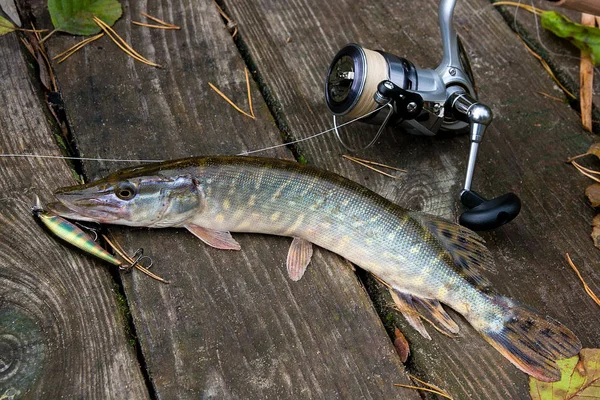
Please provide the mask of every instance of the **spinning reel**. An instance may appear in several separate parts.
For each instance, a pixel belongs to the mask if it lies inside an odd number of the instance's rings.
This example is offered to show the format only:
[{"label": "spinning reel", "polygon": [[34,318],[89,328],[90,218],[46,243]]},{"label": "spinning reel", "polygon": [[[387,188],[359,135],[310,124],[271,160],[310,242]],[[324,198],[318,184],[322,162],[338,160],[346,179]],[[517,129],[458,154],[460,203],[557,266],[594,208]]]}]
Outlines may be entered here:
[{"label": "spinning reel", "polygon": [[367,147],[374,143],[388,124],[398,125],[410,134],[430,136],[443,135],[453,135],[470,132],[471,144],[464,187],[460,195],[461,202],[468,208],[459,218],[460,224],[475,230],[488,230],[496,228],[512,220],[518,215],[521,206],[519,198],[514,193],[508,193],[488,201],[470,189],[479,145],[483,138],[486,128],[492,122],[493,114],[489,107],[479,102],[474,87],[472,74],[452,23],[452,18],[456,0],[440,0],[438,15],[443,44],[443,58],[436,70],[419,68],[406,59],[380,51],[373,51],[354,44],[348,44],[337,53],[330,66],[327,77],[325,94],[327,106],[333,114],[333,120],[336,134],[341,143],[349,149],[340,136],[337,127],[337,117],[343,116],[355,118],[367,115],[360,121],[380,125],[378,132]]}]

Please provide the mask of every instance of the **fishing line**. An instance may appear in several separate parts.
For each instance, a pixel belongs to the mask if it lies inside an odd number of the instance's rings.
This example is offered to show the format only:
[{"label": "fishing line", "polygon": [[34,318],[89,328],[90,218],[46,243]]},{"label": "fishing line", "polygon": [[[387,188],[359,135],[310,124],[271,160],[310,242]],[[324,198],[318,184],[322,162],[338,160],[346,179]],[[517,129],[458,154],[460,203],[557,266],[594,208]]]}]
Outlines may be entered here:
[{"label": "fishing line", "polygon": [[[78,160],[87,161],[127,162],[144,163],[149,163],[162,162],[167,160],[147,159],[128,159],[106,158],[80,157],[59,156],[47,155],[25,154],[0,154],[0,157],[7,158],[29,158],[52,159]],[[269,150],[294,144],[316,138],[330,132],[335,131],[336,128],[334,127],[307,137],[299,139],[289,142],[254,150],[240,152],[236,155],[247,155]],[[388,105],[386,104],[368,112],[363,115],[338,125],[337,127],[347,126],[361,119],[369,116],[377,112]]]}]

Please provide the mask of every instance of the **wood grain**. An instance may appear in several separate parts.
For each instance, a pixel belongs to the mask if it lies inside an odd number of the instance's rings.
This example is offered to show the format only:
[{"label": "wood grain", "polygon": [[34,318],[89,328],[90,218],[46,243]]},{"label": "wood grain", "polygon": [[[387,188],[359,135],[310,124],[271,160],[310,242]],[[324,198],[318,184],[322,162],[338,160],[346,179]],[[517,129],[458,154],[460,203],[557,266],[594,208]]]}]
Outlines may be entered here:
[{"label": "wood grain", "polygon": [[[524,10],[518,10],[514,7],[503,7],[504,13],[507,20],[517,34],[525,38],[550,65],[562,84],[566,86],[579,99],[580,91],[579,67],[580,63],[580,50],[565,39],[559,38],[540,26],[540,18]],[[581,22],[581,13],[558,6],[547,0],[533,0],[528,3],[543,10],[549,10],[558,12],[564,15],[572,21],[577,23]],[[600,120],[600,83],[597,79],[593,86],[593,98],[594,109],[593,120]],[[566,98],[558,87],[554,87],[548,94],[561,98]],[[597,130],[598,124],[594,124]]]},{"label": "wood grain", "polygon": [[[31,398],[72,398],[103,399],[116,398],[145,399],[148,394],[138,363],[134,346],[130,346],[124,318],[120,310],[114,283],[107,266],[66,248],[42,229],[35,221],[30,212],[34,192],[47,201],[54,187],[76,183],[71,171],[63,160],[12,158],[0,158],[0,397],[12,399]],[[33,153],[49,155],[60,155],[42,107],[42,100],[30,80],[27,61],[22,56],[17,34],[7,34],[0,39],[0,153]]]},{"label": "wood grain", "polygon": [[[253,235],[235,235],[242,246],[241,253],[210,249],[184,230],[150,230],[114,229],[113,233],[122,239],[128,250],[143,246],[156,262],[153,271],[173,282],[164,286],[135,273],[123,279],[156,398],[420,398],[417,392],[393,387],[393,383],[409,382],[370,300],[346,262],[325,251],[315,251],[313,261],[303,279],[295,284],[286,277],[285,261],[290,239]],[[130,60],[107,40],[98,41],[55,69],[71,127],[82,156],[162,159],[207,154],[232,154],[281,143],[281,137],[254,83],[252,89],[257,119],[253,121],[237,112],[207,86],[209,81],[247,111],[243,62],[211,0],[183,2],[123,2],[125,16],[113,27],[143,55],[165,66],[161,71]],[[181,31],[158,31],[129,25],[143,11],[182,27]],[[84,165],[89,178],[96,178],[127,164],[123,163],[88,163]],[[54,55],[80,39],[57,34],[47,44]],[[42,2],[33,8],[39,20],[47,19]],[[278,149],[261,154],[267,156],[290,157],[288,152]]]},{"label": "wood grain", "polygon": [[[498,13],[486,0],[458,1],[455,20],[470,57],[482,101],[492,107],[496,117],[482,144],[473,189],[490,198],[513,190],[524,201],[521,215],[511,224],[483,235],[496,259],[499,273],[488,277],[499,291],[562,321],[578,334],[586,347],[598,347],[600,341],[595,328],[599,322],[597,307],[585,293],[562,257],[566,251],[575,254],[589,284],[598,292],[600,280],[593,267],[600,261],[600,255],[589,238],[590,222],[595,212],[583,200],[583,191],[589,183],[563,161],[569,156],[584,151],[595,138],[581,130],[576,113],[566,105],[539,97],[538,91],[553,93],[553,83],[536,61],[532,59]],[[225,10],[239,25],[240,44],[251,57],[277,108],[281,122],[295,139],[328,128],[331,124],[322,93],[327,68],[335,53],[348,42],[360,43],[368,48],[385,50],[408,58],[420,67],[435,67],[442,56],[436,16],[437,1],[408,2],[399,0],[386,2],[348,1],[329,3],[309,0],[282,2],[266,0],[226,1]],[[457,197],[463,181],[468,152],[467,137],[439,140],[407,136],[398,130],[388,129],[376,145],[357,156],[410,170],[403,179],[393,180],[342,159],[343,148],[332,135],[300,143],[298,149],[310,162],[356,180],[401,205],[452,218],[462,211]],[[423,379],[444,388],[455,398],[503,399],[528,397],[527,377],[491,348],[460,317],[461,337],[452,340],[430,329],[434,341],[425,341],[387,306],[391,299],[376,289],[372,294],[388,327],[399,323],[412,347],[408,368]],[[377,128],[357,123],[345,131],[354,146],[368,143]]]}]

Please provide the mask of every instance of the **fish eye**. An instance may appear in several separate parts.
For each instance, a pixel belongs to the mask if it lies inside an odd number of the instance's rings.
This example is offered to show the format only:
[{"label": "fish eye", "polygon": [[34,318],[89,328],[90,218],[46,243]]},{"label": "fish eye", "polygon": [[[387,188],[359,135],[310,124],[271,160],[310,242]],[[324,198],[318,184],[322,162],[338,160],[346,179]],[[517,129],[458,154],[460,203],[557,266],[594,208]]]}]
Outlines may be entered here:
[{"label": "fish eye", "polygon": [[120,182],[115,188],[115,195],[119,198],[123,200],[130,200],[134,198],[136,194],[136,187],[131,183],[126,181],[124,182]]}]

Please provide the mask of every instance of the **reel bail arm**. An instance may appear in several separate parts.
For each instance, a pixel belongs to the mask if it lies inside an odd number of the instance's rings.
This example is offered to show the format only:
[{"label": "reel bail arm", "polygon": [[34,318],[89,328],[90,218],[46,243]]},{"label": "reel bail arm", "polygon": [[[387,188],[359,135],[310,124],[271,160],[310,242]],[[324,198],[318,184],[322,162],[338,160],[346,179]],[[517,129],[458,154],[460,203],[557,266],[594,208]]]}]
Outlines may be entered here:
[{"label": "reel bail arm", "polygon": [[461,202],[470,209],[459,216],[460,224],[474,230],[479,231],[494,229],[514,219],[520,211],[521,205],[520,199],[513,193],[507,193],[493,199],[488,200],[471,190],[472,181],[479,145],[483,138],[486,129],[493,119],[493,115],[491,109],[460,89],[449,96],[447,104],[455,118],[470,123],[470,139],[471,143],[464,187],[460,195]]}]

